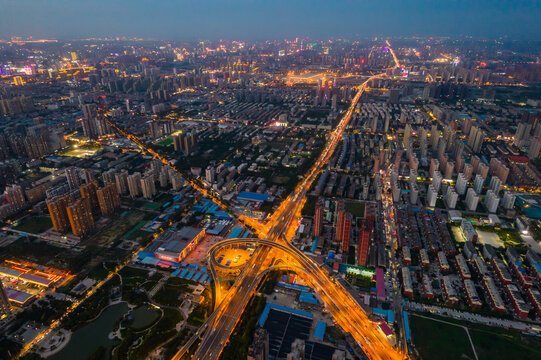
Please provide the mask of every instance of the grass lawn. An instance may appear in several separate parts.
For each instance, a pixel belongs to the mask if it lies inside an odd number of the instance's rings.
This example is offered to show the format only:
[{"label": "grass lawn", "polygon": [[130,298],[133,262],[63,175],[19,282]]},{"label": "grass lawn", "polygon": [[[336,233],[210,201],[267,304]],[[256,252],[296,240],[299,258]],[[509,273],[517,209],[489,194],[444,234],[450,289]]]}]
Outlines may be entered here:
[{"label": "grass lawn", "polygon": [[[437,318],[453,323],[468,327],[470,335],[474,344],[479,360],[504,360],[511,359],[532,360],[541,358],[541,340],[535,337],[524,335],[516,331],[493,327],[430,315],[430,317]],[[418,317],[410,313],[410,325],[413,341],[423,360],[440,359],[460,359],[462,352],[473,359],[471,347],[465,331],[460,327],[442,323]]]},{"label": "grass lawn", "polygon": [[480,330],[469,330],[480,360],[513,359],[530,360],[541,359],[541,340],[533,338],[521,336],[518,334],[500,334],[487,332]]},{"label": "grass lawn", "polygon": [[143,207],[147,209],[154,210],[158,209],[162,206],[160,204],[151,202],[146,202]]},{"label": "grass lawn", "polygon": [[50,218],[43,216],[30,216],[22,220],[21,223],[14,228],[16,230],[30,233],[34,234],[38,234],[43,232],[49,229],[53,226]]},{"label": "grass lawn", "polygon": [[157,145],[162,146],[168,146],[172,144],[173,143],[173,139],[174,138],[171,137],[167,138],[159,142]]},{"label": "grass lawn", "polygon": [[464,329],[460,327],[418,317],[413,314],[409,317],[409,322],[412,335],[412,339],[416,348],[419,352],[422,359],[427,360],[431,360],[435,359],[442,360],[452,360],[461,359],[463,354],[474,360],[474,355],[468,338]]},{"label": "grass lawn", "polygon": [[170,277],[166,282],[157,292],[152,299],[159,304],[169,306],[173,306],[177,307],[181,305],[183,301],[180,297],[183,294],[192,292],[188,285],[196,283],[188,280],[175,277]]},{"label": "grass lawn", "polygon": [[350,213],[355,217],[364,217],[365,204],[363,202],[353,201],[346,201],[345,204],[345,210]]},{"label": "grass lawn", "polygon": [[[140,222],[139,222],[136,226],[124,235],[123,238],[129,240],[134,240],[138,237],[136,236],[141,236],[141,234],[139,234],[139,230],[148,222],[145,220]],[[151,235],[152,234],[145,231],[141,231],[143,232]]]}]

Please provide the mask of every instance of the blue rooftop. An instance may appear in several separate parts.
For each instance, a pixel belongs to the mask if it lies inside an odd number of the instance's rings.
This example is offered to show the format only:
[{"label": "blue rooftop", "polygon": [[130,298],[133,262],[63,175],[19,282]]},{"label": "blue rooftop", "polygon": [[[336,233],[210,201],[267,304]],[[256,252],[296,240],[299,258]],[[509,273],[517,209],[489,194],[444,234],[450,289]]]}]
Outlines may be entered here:
[{"label": "blue rooftop", "polygon": [[271,308],[277,310],[309,318],[313,318],[313,314],[311,313],[300,310],[298,310],[275,304],[269,303],[267,303],[258,322],[259,326],[263,326],[268,316],[269,312]]},{"label": "blue rooftop", "polygon": [[254,201],[262,202],[266,200],[270,197],[268,194],[263,194],[243,191],[238,194],[237,198],[241,200]]},{"label": "blue rooftop", "polygon": [[302,291],[304,292],[301,292],[299,297],[299,301],[311,304],[318,305],[318,301],[316,297],[315,297],[313,293],[306,292]]},{"label": "blue rooftop", "polygon": [[326,328],[326,323],[322,321],[317,321],[315,331],[314,336],[316,339],[323,340]]}]

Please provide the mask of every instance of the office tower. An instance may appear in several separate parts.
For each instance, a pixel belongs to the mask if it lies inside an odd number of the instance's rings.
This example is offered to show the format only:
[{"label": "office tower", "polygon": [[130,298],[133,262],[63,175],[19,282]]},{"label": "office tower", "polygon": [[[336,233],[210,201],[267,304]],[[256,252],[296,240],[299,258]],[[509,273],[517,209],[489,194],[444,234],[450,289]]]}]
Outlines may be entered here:
[{"label": "office tower", "polygon": [[97,198],[99,203],[99,207],[103,216],[108,216],[112,214],[120,205],[120,199],[115,184],[109,184],[97,190]]},{"label": "office tower", "polygon": [[12,185],[5,188],[7,189],[4,192],[6,199],[10,205],[11,205],[15,208],[18,209],[22,208],[25,204],[26,202],[22,187],[18,185]]},{"label": "office tower", "polygon": [[429,184],[427,192],[427,202],[426,206],[429,207],[434,207],[436,204],[439,188],[437,190],[433,184]]},{"label": "office tower", "polygon": [[431,143],[431,147],[433,151],[438,149],[439,142],[440,132],[438,129],[437,124],[436,126],[435,124],[431,126],[431,137],[430,141]]},{"label": "office tower", "polygon": [[437,191],[441,190],[440,189],[443,177],[439,171],[437,169],[434,173],[432,181],[432,184]]},{"label": "office tower", "polygon": [[474,180],[474,188],[477,194],[481,194],[484,184],[485,180],[486,179],[479,174],[477,174]]},{"label": "office tower", "polygon": [[541,150],[541,138],[537,137],[538,138],[533,138],[531,139],[528,151],[528,157],[531,159],[537,159]]},{"label": "office tower", "polygon": [[486,179],[489,173],[489,168],[485,163],[481,163],[478,165],[478,169],[477,174],[482,176],[482,177]]},{"label": "office tower", "polygon": [[79,188],[81,184],[81,178],[79,169],[75,167],[71,166],[65,169],[65,173],[70,190],[80,189]]},{"label": "office tower", "polygon": [[407,124],[404,131],[403,143],[403,147],[406,148],[407,148],[410,142],[411,135],[412,131],[411,125],[409,124]]},{"label": "office tower", "polygon": [[485,199],[485,205],[489,213],[495,213],[499,204],[500,199],[492,190],[488,190]]},{"label": "office tower", "polygon": [[[115,169],[111,169],[107,171],[102,173],[102,180],[105,185],[116,182],[115,175],[116,175],[116,171]],[[127,187],[127,181],[126,183],[126,189]]]},{"label": "office tower", "polygon": [[316,237],[320,236],[322,232],[323,216],[323,204],[321,200],[316,203],[314,219],[313,235]]},{"label": "office tower", "polygon": [[99,217],[99,207],[97,191],[98,187],[96,181],[91,183],[81,185],[80,190],[81,197],[84,199],[88,199],[89,204],[92,212],[96,218]]},{"label": "office tower", "polygon": [[516,198],[516,195],[512,193],[509,191],[505,191],[504,194],[502,201],[502,206],[506,209],[513,209]]},{"label": "office tower", "polygon": [[130,175],[127,178],[127,180],[129,191],[130,196],[133,198],[139,197],[141,194],[141,173],[137,172]]},{"label": "office tower", "polygon": [[205,173],[205,178],[207,182],[211,184],[215,182],[215,178],[216,172],[215,168],[210,166],[206,168]]},{"label": "office tower", "polygon": [[499,194],[501,187],[502,183],[500,179],[496,176],[493,176],[491,179],[490,184],[490,188],[495,194]]},{"label": "office tower", "polygon": [[[129,176],[127,171],[123,169],[120,173],[116,173],[115,176],[115,184],[117,188],[117,192],[121,195],[128,193],[129,189],[128,182],[128,178]],[[131,189],[130,191],[130,196],[131,194]]]},{"label": "office tower", "polygon": [[366,266],[367,260],[370,241],[372,231],[372,227],[369,221],[365,219],[363,219],[361,224],[359,236],[358,255],[358,264],[361,266]]},{"label": "office tower", "polygon": [[464,167],[464,176],[465,176],[467,181],[468,181],[472,178],[473,172],[473,166],[470,164],[465,164]]},{"label": "office tower", "polygon": [[479,195],[477,194],[473,188],[468,188],[468,190],[466,196],[466,202],[467,210],[470,211],[476,211],[479,199]]},{"label": "office tower", "polygon": [[93,228],[94,224],[91,209],[90,203],[88,199],[80,199],[70,204],[66,209],[72,231],[75,236],[83,236],[89,232]]},{"label": "office tower", "polygon": [[455,209],[458,198],[458,194],[452,186],[447,189],[446,198],[445,196],[447,206],[451,209]]},{"label": "office tower", "polygon": [[144,198],[149,199],[153,198],[156,193],[155,182],[153,174],[148,173],[146,174],[145,174],[141,180],[141,187],[142,193]]},{"label": "office tower", "polygon": [[525,145],[529,139],[532,126],[530,123],[526,123],[522,122],[518,124],[516,134],[515,132],[514,139],[513,138],[514,143],[517,147],[521,147]]},{"label": "office tower", "polygon": [[464,174],[463,173],[459,173],[457,178],[456,185],[456,191],[459,193],[457,194],[463,195],[465,194],[468,180]]},{"label": "office tower", "polygon": [[70,225],[68,215],[66,209],[70,202],[70,197],[67,193],[63,195],[57,196],[46,200],[47,205],[55,231],[62,233],[66,233]]},{"label": "office tower", "polygon": [[429,171],[430,177],[433,177],[434,175],[434,171],[436,171],[439,167],[439,160],[435,158],[432,158],[430,163],[430,167]]},{"label": "office tower", "polygon": [[11,311],[11,307],[9,301],[9,299],[3,285],[2,281],[0,279],[0,318],[1,318],[5,315],[9,315]]},{"label": "office tower", "polygon": [[99,134],[98,135],[97,118],[98,117],[97,110],[97,104],[83,104],[82,107],[83,115],[82,124],[84,136],[93,139],[97,138]]}]

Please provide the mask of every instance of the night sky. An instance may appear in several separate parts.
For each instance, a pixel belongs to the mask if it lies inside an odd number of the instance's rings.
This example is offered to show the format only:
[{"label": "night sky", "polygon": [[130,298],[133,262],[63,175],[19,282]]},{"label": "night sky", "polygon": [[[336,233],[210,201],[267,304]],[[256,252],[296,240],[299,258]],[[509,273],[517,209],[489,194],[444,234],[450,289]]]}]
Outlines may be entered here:
[{"label": "night sky", "polygon": [[102,36],[122,36],[187,40],[198,39],[275,39],[301,37],[321,38],[338,37],[350,38],[379,35],[390,36],[444,36],[467,35],[480,38],[494,38],[505,36],[515,39],[539,39],[541,35],[541,0],[382,0],[158,0],[0,0],[0,39],[15,35],[63,38]]}]

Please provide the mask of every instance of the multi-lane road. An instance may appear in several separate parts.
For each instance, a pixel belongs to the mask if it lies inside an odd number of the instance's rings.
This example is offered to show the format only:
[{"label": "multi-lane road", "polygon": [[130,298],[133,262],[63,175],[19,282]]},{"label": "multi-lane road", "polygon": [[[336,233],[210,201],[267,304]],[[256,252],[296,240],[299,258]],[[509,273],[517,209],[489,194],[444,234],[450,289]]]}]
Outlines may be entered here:
[{"label": "multi-lane road", "polygon": [[[344,116],[329,138],[325,147],[317,160],[304,178],[289,197],[285,200],[266,224],[262,224],[257,228],[260,239],[264,234],[267,242],[278,244],[283,242],[287,247],[289,256],[303,272],[302,277],[313,287],[323,300],[327,309],[334,317],[338,324],[350,333],[371,359],[405,359],[405,354],[391,346],[381,333],[374,327],[364,311],[349,292],[302,252],[288,243],[284,236],[290,226],[296,226],[301,204],[312,184],[328,162],[340,140],[354,112],[356,106],[370,81],[387,75],[379,74],[371,77],[362,84]],[[226,343],[256,287],[259,279],[257,275],[263,270],[263,264],[270,247],[260,247],[257,254],[246,266],[245,270],[236,281],[235,285],[224,299],[217,310],[218,314],[207,325],[206,332],[194,355],[194,359],[217,359]],[[187,349],[186,346],[175,355],[174,359],[180,359]]]},{"label": "multi-lane road", "polygon": [[[385,77],[386,73],[371,76],[361,84],[347,111],[335,129],[329,134],[327,142],[321,154],[296,188],[278,208],[268,222],[264,223],[234,211],[235,217],[242,223],[250,227],[259,238],[270,244],[283,244],[288,250],[283,253],[300,269],[305,281],[313,287],[323,300],[327,309],[334,317],[337,323],[350,333],[371,359],[387,359],[394,360],[403,359],[407,356],[403,352],[392,347],[385,337],[374,327],[362,308],[345,288],[332,278],[311,259],[287,241],[286,236],[296,227],[301,208],[308,190],[329,161],[339,143],[360,98],[366,89],[370,81]],[[230,290],[224,295],[215,311],[184,347],[172,359],[180,359],[199,338],[203,338],[194,355],[194,359],[218,359],[227,341],[256,288],[262,272],[272,265],[266,262],[268,253],[273,250],[273,246],[260,246]],[[115,124],[111,123],[113,127],[141,148],[176,170],[170,161],[146,146],[134,136],[126,132]],[[187,179],[190,185],[225,209],[229,207],[194,180]],[[395,55],[391,50],[397,66],[399,65]]]}]

